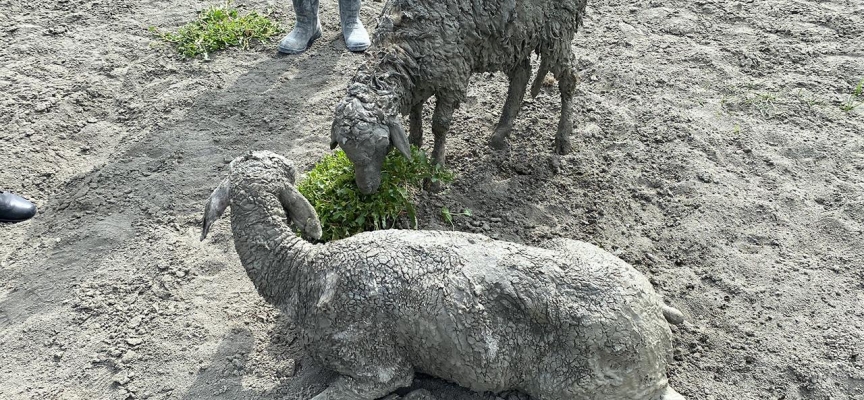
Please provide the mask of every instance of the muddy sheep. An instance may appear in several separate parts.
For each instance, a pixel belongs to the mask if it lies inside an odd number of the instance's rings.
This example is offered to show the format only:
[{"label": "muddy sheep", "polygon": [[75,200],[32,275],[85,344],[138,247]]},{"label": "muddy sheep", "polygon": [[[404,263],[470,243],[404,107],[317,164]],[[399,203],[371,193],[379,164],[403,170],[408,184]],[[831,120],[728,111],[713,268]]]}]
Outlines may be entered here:
[{"label": "muddy sheep", "polygon": [[455,232],[392,230],[368,232],[324,244],[313,244],[296,235],[291,225],[310,238],[320,238],[321,226],[314,209],[296,189],[297,171],[287,159],[269,152],[253,152],[231,162],[229,175],[212,194],[206,206],[201,240],[229,205],[235,246],[246,271],[260,295],[294,322],[305,350],[321,364],[338,373],[340,377],[312,400],[374,400],[411,384],[415,372],[438,377],[476,391],[517,391],[542,400],[682,400],[667,383],[666,368],[671,349],[671,333],[667,320],[681,312],[664,305],[646,278],[628,264],[595,246],[572,240],[552,240],[541,248],[494,240],[481,235]]},{"label": "muddy sheep", "polygon": [[[473,73],[502,71],[508,74],[510,85],[502,114],[489,143],[494,149],[504,148],[525,93],[530,73],[530,58],[533,51],[541,56],[540,70],[532,88],[532,95],[536,95],[547,72],[551,71],[558,80],[562,106],[555,142],[556,152],[563,154],[570,152],[571,105],[577,79],[572,67],[571,42],[582,20],[587,0],[476,0],[472,1],[434,0],[391,0],[385,7],[365,63],[359,69],[348,88],[348,94],[336,107],[331,133],[331,149],[339,145],[354,164],[357,183],[362,193],[374,193],[380,185],[380,172],[384,157],[392,145],[409,157],[409,143],[418,146],[422,143],[422,106],[434,94],[436,103],[432,119],[432,131],[434,136],[433,161],[443,166],[445,161],[445,136],[450,127],[453,112],[465,98],[470,78]],[[409,137],[401,126],[400,115],[409,115]]]}]

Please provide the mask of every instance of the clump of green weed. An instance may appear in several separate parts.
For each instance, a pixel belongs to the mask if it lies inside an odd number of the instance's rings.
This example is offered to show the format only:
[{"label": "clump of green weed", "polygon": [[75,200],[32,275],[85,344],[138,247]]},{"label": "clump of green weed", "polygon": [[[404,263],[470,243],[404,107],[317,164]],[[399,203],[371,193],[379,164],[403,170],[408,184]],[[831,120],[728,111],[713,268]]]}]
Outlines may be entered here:
[{"label": "clump of green weed", "polygon": [[453,228],[453,216],[461,216],[470,217],[473,215],[471,210],[466,208],[461,212],[453,212],[447,207],[441,207],[441,215],[445,222],[449,223]]},{"label": "clump of green weed", "polygon": [[858,83],[851,94],[846,102],[841,106],[842,110],[847,112],[851,111],[864,104],[864,78],[858,82]]},{"label": "clump of green weed", "polygon": [[266,42],[274,35],[282,31],[280,27],[266,15],[261,15],[254,11],[241,16],[237,8],[232,8],[229,0],[224,7],[211,7],[200,12],[196,20],[180,28],[176,33],[168,32],[160,32],[156,27],[149,27],[150,31],[173,45],[182,56],[192,58],[202,54],[204,59],[208,59],[212,52],[234,46],[238,46],[245,49],[249,47],[253,41]]},{"label": "clump of green weed", "polygon": [[400,153],[393,151],[387,156],[383,164],[381,184],[377,192],[370,195],[363,195],[356,186],[353,165],[341,150],[326,156],[316,165],[298,185],[298,189],[311,203],[318,214],[323,230],[321,241],[337,240],[365,231],[393,228],[401,218],[406,218],[412,228],[416,229],[417,225],[414,196],[422,187],[424,180],[447,183],[452,182],[454,174],[436,165],[432,165],[424,151],[411,147],[412,159],[408,160]]}]

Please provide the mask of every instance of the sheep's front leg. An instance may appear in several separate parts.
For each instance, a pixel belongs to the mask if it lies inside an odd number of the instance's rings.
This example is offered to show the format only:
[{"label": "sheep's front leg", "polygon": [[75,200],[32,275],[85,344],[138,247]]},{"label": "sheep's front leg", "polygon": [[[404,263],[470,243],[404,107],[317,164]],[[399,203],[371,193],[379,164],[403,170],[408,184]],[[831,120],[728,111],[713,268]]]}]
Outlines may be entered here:
[{"label": "sheep's front leg", "polygon": [[507,98],[499,121],[494,133],[489,141],[489,146],[497,150],[504,150],[507,146],[507,138],[511,132],[513,127],[513,122],[521,108],[522,101],[524,97],[530,76],[530,59],[528,57],[509,73],[510,80]]},{"label": "sheep's front leg", "polygon": [[392,376],[381,376],[379,370],[379,378],[390,378],[383,381],[377,379],[363,378],[355,378],[348,376],[340,376],[337,380],[321,393],[310,400],[374,400],[385,396],[402,387],[409,386],[413,379],[413,371],[410,369],[404,369],[400,371],[384,371],[385,374],[395,372]]},{"label": "sheep's front leg", "polygon": [[568,64],[556,77],[559,81],[559,88],[561,96],[562,105],[561,114],[555,139],[555,149],[556,153],[563,155],[569,154],[572,149],[570,138],[573,129],[572,120],[572,101],[576,86],[577,80],[576,74]]},{"label": "sheep's front leg", "polygon": [[419,147],[418,148],[422,146],[422,113],[425,102],[420,102],[412,107],[409,116],[409,144]]},{"label": "sheep's front leg", "polygon": [[334,308],[344,304],[335,301],[333,297],[322,296],[316,309],[322,310],[318,323],[335,327],[329,330],[317,330],[312,333],[303,333],[309,336],[307,347],[322,366],[340,374],[339,378],[319,395],[311,400],[373,400],[383,397],[399,388],[410,386],[413,380],[414,372],[413,367],[388,332],[373,328],[370,321],[358,321],[345,325],[343,320],[334,318],[334,316],[350,315],[352,308]]},{"label": "sheep's front leg", "polygon": [[433,162],[444,167],[446,155],[445,153],[446,135],[449,130],[452,120],[452,116],[455,110],[458,106],[458,101],[452,100],[446,96],[442,96],[436,100],[436,107],[433,114],[432,123],[432,129],[434,137],[434,145],[432,153]]},{"label": "sheep's front leg", "polygon": [[[450,96],[436,96],[436,106],[433,114],[432,123],[432,129],[434,137],[434,147],[431,155],[433,163],[442,167],[445,167],[446,152],[445,154],[446,135],[449,130],[452,120],[452,116],[459,103],[457,100],[453,100]],[[436,192],[441,190],[441,182],[427,182],[427,190]]]}]

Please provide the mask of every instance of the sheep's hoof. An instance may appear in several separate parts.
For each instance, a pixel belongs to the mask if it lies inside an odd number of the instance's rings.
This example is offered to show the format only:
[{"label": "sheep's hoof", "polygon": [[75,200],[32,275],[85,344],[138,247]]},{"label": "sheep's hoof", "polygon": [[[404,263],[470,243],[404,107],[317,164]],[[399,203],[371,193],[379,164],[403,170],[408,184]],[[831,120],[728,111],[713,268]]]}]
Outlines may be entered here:
[{"label": "sheep's hoof", "polygon": [[662,396],[660,400],[686,400],[684,397],[670,387],[667,387],[666,390]]},{"label": "sheep's hoof", "polygon": [[494,134],[488,142],[489,147],[495,150],[501,151],[505,150],[509,148],[509,144],[505,137],[500,135]]},{"label": "sheep's hoof", "polygon": [[511,392],[500,393],[499,397],[506,400],[532,400],[531,397],[523,393],[521,393],[517,391],[509,391]]},{"label": "sheep's hoof", "polygon": [[441,181],[436,181],[434,182],[429,179],[425,179],[424,182],[424,189],[429,192],[434,193],[439,193],[444,190],[443,189],[443,185]]},{"label": "sheep's hoof", "polygon": [[572,146],[569,138],[564,138],[556,137],[555,144],[555,152],[560,155],[566,155],[572,152]]},{"label": "sheep's hoof", "polygon": [[667,322],[674,325],[678,325],[684,322],[685,318],[682,312],[675,308],[669,306],[663,305],[662,310],[663,315]]},{"label": "sheep's hoof", "polygon": [[428,390],[424,389],[419,389],[411,392],[404,396],[402,400],[437,400],[437,397],[431,394]]}]

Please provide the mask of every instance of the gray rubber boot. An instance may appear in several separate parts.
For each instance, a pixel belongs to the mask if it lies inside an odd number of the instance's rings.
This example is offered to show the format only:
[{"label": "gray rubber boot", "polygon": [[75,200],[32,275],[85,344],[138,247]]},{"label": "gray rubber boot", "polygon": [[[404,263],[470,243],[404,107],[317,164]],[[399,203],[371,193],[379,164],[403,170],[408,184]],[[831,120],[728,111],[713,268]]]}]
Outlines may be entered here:
[{"label": "gray rubber boot", "polygon": [[292,0],[296,17],[296,21],[294,29],[285,37],[280,42],[278,48],[279,52],[289,54],[296,54],[305,51],[312,42],[321,36],[321,27],[318,15],[319,0]]},{"label": "gray rubber boot", "polygon": [[341,24],[346,46],[351,52],[360,52],[364,51],[370,46],[371,42],[368,34],[364,26],[360,20],[359,15],[361,0],[339,0],[339,5]]}]

